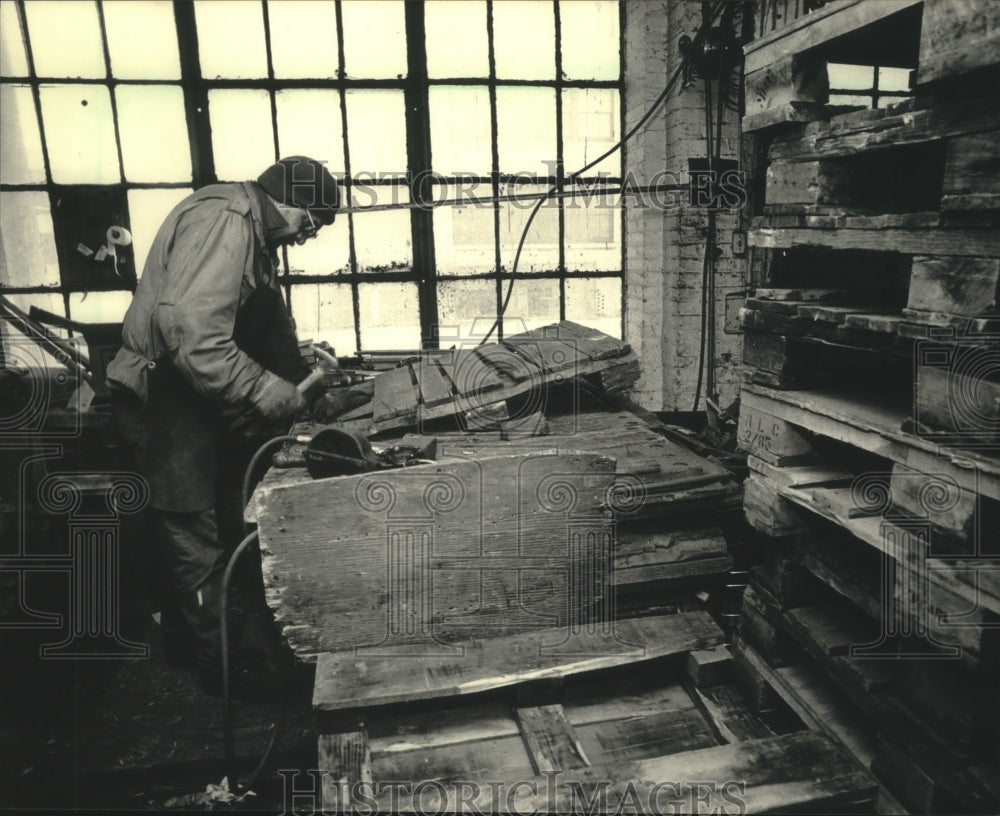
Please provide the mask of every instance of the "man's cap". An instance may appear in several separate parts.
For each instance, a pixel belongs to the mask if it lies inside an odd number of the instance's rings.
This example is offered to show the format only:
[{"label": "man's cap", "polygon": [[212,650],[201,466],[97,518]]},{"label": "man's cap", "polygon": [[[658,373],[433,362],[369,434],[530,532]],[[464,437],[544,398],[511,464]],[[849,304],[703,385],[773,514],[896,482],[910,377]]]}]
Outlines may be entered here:
[{"label": "man's cap", "polygon": [[321,162],[305,156],[291,156],[280,160],[269,167],[258,177],[257,182],[269,196],[288,206],[306,208],[314,219],[326,225],[332,224],[340,204],[339,188],[337,182]]}]

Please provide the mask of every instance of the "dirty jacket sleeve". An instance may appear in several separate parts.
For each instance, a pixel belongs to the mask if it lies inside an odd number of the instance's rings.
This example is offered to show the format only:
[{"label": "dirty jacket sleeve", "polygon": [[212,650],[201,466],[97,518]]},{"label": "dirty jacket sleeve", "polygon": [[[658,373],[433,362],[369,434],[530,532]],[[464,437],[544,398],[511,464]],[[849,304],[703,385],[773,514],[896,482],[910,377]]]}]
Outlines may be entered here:
[{"label": "dirty jacket sleeve", "polygon": [[234,326],[238,308],[255,286],[255,242],[251,222],[244,214],[226,207],[207,218],[185,218],[174,238],[169,259],[168,285],[156,306],[157,316],[173,366],[201,396],[231,404],[239,404],[248,400],[257,405],[265,392],[278,383],[281,378],[266,370],[238,347],[234,339]]}]

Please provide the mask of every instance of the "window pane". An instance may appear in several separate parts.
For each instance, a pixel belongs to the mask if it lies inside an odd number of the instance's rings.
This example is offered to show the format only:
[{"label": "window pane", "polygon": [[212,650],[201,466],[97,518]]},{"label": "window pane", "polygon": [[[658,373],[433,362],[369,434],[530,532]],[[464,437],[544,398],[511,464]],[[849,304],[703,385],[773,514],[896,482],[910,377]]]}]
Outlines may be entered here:
[{"label": "window pane", "polygon": [[488,89],[484,87],[434,86],[429,89],[429,99],[432,153],[432,164],[435,172],[444,175],[467,175],[488,176],[492,168],[490,122],[490,106]]},{"label": "window pane", "polygon": [[264,90],[234,89],[217,89],[209,91],[209,109],[216,174],[219,180],[240,181],[255,178],[275,160],[270,102],[268,92]]},{"label": "window pane", "polygon": [[[620,139],[620,108],[618,91],[611,89],[564,89],[563,94],[563,155],[566,174],[582,169],[613,146]],[[587,177],[602,172],[616,177],[621,175],[621,152],[617,151],[586,172]]]},{"label": "window pane", "polygon": [[71,85],[41,86],[40,93],[52,178],[55,183],[87,183],[108,184],[121,182],[108,89],[102,85]]},{"label": "window pane", "polygon": [[428,76],[432,78],[477,77],[487,77],[489,72],[486,3],[481,0],[469,0],[459,3],[449,0],[428,0],[425,4],[425,23]]},{"label": "window pane", "polygon": [[296,284],[291,287],[291,309],[300,341],[309,340],[316,342],[327,341],[339,356],[353,354],[356,348],[351,286],[346,284],[320,284],[316,285]]},{"label": "window pane", "polygon": [[337,76],[338,48],[335,7],[334,3],[320,3],[313,0],[283,0],[277,3],[272,0],[268,4],[269,25],[274,76],[278,78],[333,78]]},{"label": "window pane", "polygon": [[513,174],[526,173],[547,176],[554,175],[556,158],[555,91],[547,88],[527,87],[502,87],[497,89],[499,172]]},{"label": "window pane", "polygon": [[829,88],[839,90],[862,90],[869,89],[873,86],[874,76],[874,68],[870,66],[832,63],[828,63],[827,68],[828,72]]},{"label": "window pane", "polygon": [[555,33],[554,8],[552,3],[539,0],[506,0],[493,4],[494,44],[497,77],[503,79],[555,79]]},{"label": "window pane", "polygon": [[267,66],[261,3],[256,0],[196,0],[195,7],[199,55],[202,74],[205,79],[222,78],[258,78],[267,76]]},{"label": "window pane", "polygon": [[141,277],[149,250],[159,228],[173,207],[193,191],[189,187],[180,189],[128,190],[129,225],[133,238],[133,251],[137,276]]},{"label": "window pane", "polygon": [[7,287],[60,285],[59,268],[54,236],[49,197],[47,193],[34,191],[30,192],[0,192],[0,232],[3,240],[0,244],[0,282]]},{"label": "window pane", "polygon": [[828,105],[841,106],[850,106],[866,108],[872,106],[872,97],[868,96],[852,95],[846,95],[830,94],[828,101]]},{"label": "window pane", "polygon": [[[412,266],[411,218],[409,210],[391,210],[369,213],[355,213],[353,217],[357,263],[359,271],[382,271],[387,269]],[[406,203],[410,201],[408,190],[400,184],[369,189],[377,192],[377,204]]]},{"label": "window pane", "polygon": [[[512,293],[503,320],[503,328],[504,336],[511,336],[559,321],[559,281],[552,279],[545,280],[515,280]],[[511,281],[505,280],[501,282],[501,297],[505,297]]]},{"label": "window pane", "polygon": [[0,182],[13,184],[45,182],[45,172],[36,112],[30,86],[0,85]]},{"label": "window pane", "polygon": [[[25,369],[34,372],[44,369],[50,369],[63,374],[66,370],[65,366],[53,356],[44,351],[35,341],[13,328],[12,324],[5,320],[0,320],[0,340],[4,345],[4,362],[6,366]],[[56,315],[65,316],[65,305],[61,294],[36,293],[32,294],[9,294],[5,296],[15,307],[26,313],[34,306]],[[68,339],[68,330],[47,326],[49,332],[59,337]]]},{"label": "window pane", "polygon": [[488,183],[468,183],[439,184],[435,191],[435,200],[457,199],[468,200],[468,204],[461,206],[442,206],[434,210],[435,254],[438,274],[444,275],[477,273],[495,270],[495,246],[494,209],[492,203],[476,204],[473,199],[490,199],[492,186]]},{"label": "window pane", "polygon": [[111,60],[112,73],[115,77],[131,79],[180,79],[180,71],[176,27],[172,3],[167,0],[144,0],[140,2],[112,2],[102,4]]},{"label": "window pane", "polygon": [[16,5],[12,3],[0,3],[0,75],[7,76],[27,76],[28,69],[23,40],[19,24]]},{"label": "window pane", "polygon": [[311,89],[277,91],[276,97],[279,149],[280,156],[304,155],[326,162],[327,169],[336,174],[344,174],[342,126],[339,92],[333,90]]},{"label": "window pane", "polygon": [[[542,206],[532,222],[525,239],[517,269],[518,272],[552,271],[558,269],[559,255],[558,216],[558,200],[550,197]],[[512,271],[517,248],[526,223],[537,200],[519,200],[500,204],[500,239],[502,268],[506,271]],[[533,185],[506,185],[500,189],[501,195],[523,195],[548,192],[548,187]]]},{"label": "window pane", "polygon": [[461,347],[463,341],[478,340],[491,326],[497,310],[496,280],[462,280],[460,281],[446,281],[438,283],[437,292],[441,347],[448,347],[454,344]]},{"label": "window pane", "polygon": [[407,166],[404,93],[393,90],[353,90],[346,93],[346,98],[351,165],[352,174],[389,172],[404,174]]},{"label": "window pane", "polygon": [[106,292],[74,293],[70,294],[70,315],[72,319],[86,323],[116,323],[122,321],[132,299],[132,292],[120,291],[108,291]]},{"label": "window pane", "polygon": [[421,338],[418,303],[418,292],[416,284],[405,282],[359,284],[359,299],[362,348],[366,350],[415,349],[421,348]]},{"label": "window pane", "polygon": [[192,170],[182,89],[175,86],[129,86],[119,85],[116,89],[117,110],[126,181],[135,182],[157,182],[192,181]]},{"label": "window pane", "polygon": [[616,192],[604,193],[587,193],[581,196],[568,197],[564,199],[565,250],[565,263],[568,271],[619,271],[622,265],[622,254],[620,236],[621,210]]},{"label": "window pane", "polygon": [[910,91],[910,79],[911,69],[903,68],[882,67],[878,69],[879,87],[881,91],[897,91],[906,92]]},{"label": "window pane", "polygon": [[567,319],[598,330],[615,338],[621,338],[621,280],[617,278],[568,278],[565,285],[566,307],[565,313]]},{"label": "window pane", "polygon": [[347,76],[354,78],[393,78],[407,75],[407,55],[405,35],[404,3],[399,0],[386,0],[382,2],[346,2],[341,4],[344,35],[345,69]]},{"label": "window pane", "polygon": [[619,8],[616,2],[597,2],[574,0],[571,2],[560,2],[560,9],[562,72],[566,79],[590,79],[613,80],[620,76],[619,42]]},{"label": "window pane", "polygon": [[24,4],[36,75],[40,77],[67,77],[100,78],[107,75],[103,54],[102,41],[95,2],[56,3],[39,0],[30,0]]},{"label": "window pane", "polygon": [[289,272],[296,274],[329,275],[349,271],[348,217],[344,215],[337,217],[333,225],[323,227],[315,238],[300,246],[295,245],[288,248]]},{"label": "window pane", "polygon": [[[59,293],[32,293],[30,294],[8,294],[4,295],[14,306],[26,313],[30,313],[31,308],[35,307],[56,315],[65,316],[66,312],[63,296]],[[69,333],[67,329],[53,326],[45,326],[49,332],[63,338],[69,338]],[[26,343],[41,351],[33,340],[16,341],[22,346]],[[0,320],[0,326],[7,328],[10,324],[5,321]],[[19,333],[13,333],[13,337],[26,338]],[[21,362],[27,363],[32,358],[23,358]]]}]

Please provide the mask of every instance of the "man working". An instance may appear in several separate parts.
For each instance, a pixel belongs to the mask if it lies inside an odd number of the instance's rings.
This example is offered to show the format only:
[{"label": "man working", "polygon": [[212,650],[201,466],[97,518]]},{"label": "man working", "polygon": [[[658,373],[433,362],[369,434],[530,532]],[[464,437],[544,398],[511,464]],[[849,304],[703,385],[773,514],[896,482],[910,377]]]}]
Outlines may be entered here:
[{"label": "man working", "polygon": [[[209,690],[218,690],[220,674],[219,624],[222,575],[228,555],[242,536],[241,478],[252,449],[271,436],[285,431],[306,401],[295,385],[310,375],[276,281],[278,246],[303,243],[333,221],[340,201],[337,183],[321,163],[306,157],[290,157],[272,165],[254,182],[209,185],[177,204],[157,233],[123,326],[123,346],[107,370],[116,427],[135,457],[136,467],[149,483],[152,531],[166,585],[161,620],[169,657],[194,660]],[[234,591],[241,661],[233,672],[237,694],[242,680],[252,687],[254,675],[269,674],[262,686],[274,685],[277,637],[264,604],[258,555],[254,569],[244,571]]]}]

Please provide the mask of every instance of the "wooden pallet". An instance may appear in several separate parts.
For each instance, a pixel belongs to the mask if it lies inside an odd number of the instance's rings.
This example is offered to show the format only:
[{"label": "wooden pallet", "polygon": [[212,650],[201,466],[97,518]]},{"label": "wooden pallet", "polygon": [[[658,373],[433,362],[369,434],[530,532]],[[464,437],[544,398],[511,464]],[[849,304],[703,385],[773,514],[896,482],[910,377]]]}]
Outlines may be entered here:
[{"label": "wooden pallet", "polygon": [[[892,660],[874,660],[854,650],[878,640],[879,622],[856,611],[852,605],[814,594],[811,605],[774,612],[773,623],[794,642],[794,653],[787,665],[775,663],[759,650],[754,629],[744,629],[734,653],[741,665],[758,676],[810,724],[832,734],[860,760],[885,766],[888,756],[897,765],[924,769],[928,784],[947,792],[950,801],[972,810],[995,804],[996,790],[995,747],[988,724],[995,701],[984,685],[984,676],[971,673],[957,661],[943,661],[930,655]],[[921,798],[920,792],[893,784],[899,780],[888,774],[891,792],[910,805]],[[968,690],[968,694],[953,694],[956,687]],[[892,649],[885,643],[886,655]]]},{"label": "wooden pallet", "polygon": [[[539,668],[535,641],[482,644],[485,650],[507,656],[487,677],[489,658],[476,669],[459,661],[417,662],[418,671],[403,672],[330,656],[319,663],[316,699],[320,719],[319,766],[323,776],[323,808],[340,809],[368,794],[393,811],[410,809],[415,791],[440,795],[442,811],[474,806],[489,812],[525,811],[575,812],[588,803],[606,813],[635,795],[643,812],[655,809],[643,801],[655,783],[676,785],[675,798],[688,796],[689,780],[708,780],[716,792],[728,780],[740,780],[739,799],[751,813],[758,807],[815,807],[827,802],[850,810],[870,802],[874,783],[861,769],[840,757],[830,742],[806,732],[777,732],[748,708],[721,668],[732,662],[727,654],[690,651],[687,675],[662,660],[694,648],[694,644],[721,641],[721,632],[703,618],[680,615],[621,623],[623,634],[646,643],[646,654],[629,658],[580,658]],[[805,767],[817,761],[829,770],[820,784]],[[452,675],[450,686],[413,680]],[[356,679],[368,690],[363,699],[348,690]],[[450,695],[470,690],[477,692],[466,704]],[[382,680],[376,687],[366,679],[374,669]],[[395,803],[385,785],[398,780]],[[454,679],[477,675],[472,688]],[[601,675],[588,671],[604,665]]]},{"label": "wooden pallet", "polygon": [[[372,403],[342,415],[341,422],[350,422],[367,433],[386,432],[455,417],[466,427],[480,429],[516,425],[512,420],[527,419],[546,406],[549,388],[574,385],[579,379],[588,378],[607,391],[627,391],[639,377],[639,362],[626,343],[569,320],[506,338],[502,342],[422,353],[417,360],[403,362],[400,367],[376,375]],[[519,401],[513,418],[506,411],[506,406]]]}]

